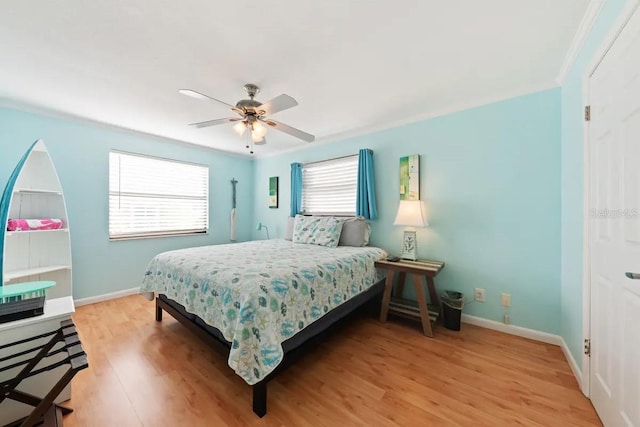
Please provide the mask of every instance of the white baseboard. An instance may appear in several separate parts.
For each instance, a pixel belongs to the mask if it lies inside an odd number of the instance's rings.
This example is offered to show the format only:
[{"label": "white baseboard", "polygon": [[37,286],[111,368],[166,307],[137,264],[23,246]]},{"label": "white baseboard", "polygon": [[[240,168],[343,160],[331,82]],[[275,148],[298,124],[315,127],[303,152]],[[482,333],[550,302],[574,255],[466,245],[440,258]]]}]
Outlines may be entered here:
[{"label": "white baseboard", "polygon": [[563,340],[561,336],[535,330],[513,325],[509,325],[499,322],[465,314],[462,314],[462,322],[501,332],[526,338],[558,346],[562,346]]},{"label": "white baseboard", "polygon": [[140,287],[136,287],[134,288],[128,289],[102,295],[80,299],[75,300],[74,303],[76,307],[106,301],[123,297],[140,293]]},{"label": "white baseboard", "polygon": [[577,363],[575,359],[569,349],[564,339],[561,336],[561,347],[564,354],[578,383],[579,387],[584,393],[583,386],[582,376],[582,372]]},{"label": "white baseboard", "polygon": [[508,325],[495,321],[465,314],[462,314],[462,322],[489,329],[534,340],[537,341],[559,346],[562,350],[567,361],[577,381],[580,390],[588,397],[583,387],[582,372],[570,351],[565,341],[561,336],[522,327],[512,325]]}]

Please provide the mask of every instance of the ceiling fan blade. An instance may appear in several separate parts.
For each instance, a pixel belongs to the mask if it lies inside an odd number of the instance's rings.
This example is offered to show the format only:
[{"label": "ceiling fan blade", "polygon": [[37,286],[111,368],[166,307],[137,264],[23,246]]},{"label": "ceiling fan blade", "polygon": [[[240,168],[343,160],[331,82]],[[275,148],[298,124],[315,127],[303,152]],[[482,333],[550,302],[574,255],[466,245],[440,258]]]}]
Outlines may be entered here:
[{"label": "ceiling fan blade", "polygon": [[265,120],[259,119],[263,122],[279,131],[283,132],[295,137],[303,140],[307,142],[312,142],[315,140],[315,136],[300,130],[279,122],[269,119]]},{"label": "ceiling fan blade", "polygon": [[178,92],[182,94],[196,99],[213,101],[224,105],[228,107],[235,112],[242,115],[243,111],[235,106],[227,103],[223,101],[217,99],[203,94],[189,89],[179,89]]},{"label": "ceiling fan blade", "polygon": [[223,124],[225,123],[234,122],[242,120],[242,118],[221,118],[223,119],[218,119],[201,122],[195,123],[190,124],[189,126],[193,126],[197,128],[201,128],[206,127]]},{"label": "ceiling fan blade", "polygon": [[259,115],[271,115],[278,112],[297,106],[298,104],[296,100],[290,96],[285,94],[282,94],[278,96],[263,104],[256,109],[259,111],[264,111],[264,113]]}]

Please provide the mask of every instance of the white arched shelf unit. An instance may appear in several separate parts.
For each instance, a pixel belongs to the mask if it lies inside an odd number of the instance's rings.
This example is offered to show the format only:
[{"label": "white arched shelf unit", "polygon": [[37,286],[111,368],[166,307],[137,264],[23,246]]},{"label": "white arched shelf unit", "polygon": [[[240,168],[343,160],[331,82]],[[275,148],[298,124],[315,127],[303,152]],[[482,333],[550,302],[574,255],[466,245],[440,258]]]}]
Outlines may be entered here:
[{"label": "white arched shelf unit", "polygon": [[[74,310],[72,295],[71,247],[67,213],[62,188],[52,161],[43,141],[38,139],[27,151],[21,159],[10,177],[0,202],[0,254],[1,258],[0,279],[0,286],[10,286],[20,283],[44,280],[56,282],[56,286],[47,290],[44,312],[41,316],[0,324],[0,331],[19,325],[51,319],[68,319]],[[62,220],[62,228],[55,230],[37,230],[7,231],[8,219],[26,219],[57,218]]]},{"label": "white arched shelf unit", "polygon": [[[69,319],[74,311],[72,291],[71,251],[68,218],[62,188],[53,164],[43,141],[39,139],[31,146],[20,160],[8,181],[0,203],[0,287],[16,286],[14,290],[26,287],[17,284],[38,281],[55,281],[56,285],[46,290],[43,314],[36,316],[0,323],[0,343],[11,343],[31,337],[37,337],[59,328],[61,321]],[[55,384],[65,372],[66,367],[61,366],[50,371],[43,372],[22,382],[20,386],[21,391],[39,396]],[[62,220],[62,228],[57,230],[33,230],[7,231],[8,219],[38,219],[43,218],[58,218]],[[30,414],[31,407],[6,399],[0,414],[0,426]],[[25,359],[31,357],[27,349],[31,346],[44,343],[47,338],[41,338],[37,341],[30,341],[17,347],[11,347],[12,351],[25,350],[27,354],[19,357]],[[71,396],[70,383],[58,396],[56,403],[68,400]],[[11,379],[10,371],[0,372],[0,382]],[[64,357],[61,353],[47,358],[54,363]],[[0,347],[0,358],[9,356],[8,349]]]}]

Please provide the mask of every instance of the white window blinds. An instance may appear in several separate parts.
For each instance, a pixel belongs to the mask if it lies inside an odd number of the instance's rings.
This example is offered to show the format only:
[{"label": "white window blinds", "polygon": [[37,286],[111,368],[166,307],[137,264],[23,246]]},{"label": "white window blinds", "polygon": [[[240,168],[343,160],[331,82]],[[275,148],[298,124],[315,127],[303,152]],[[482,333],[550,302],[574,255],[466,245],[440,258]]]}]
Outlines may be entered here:
[{"label": "white window blinds", "polygon": [[356,208],[358,161],[358,155],[344,157],[318,162],[304,164],[302,174],[302,213],[309,214],[355,215]]},{"label": "white window blinds", "polygon": [[109,239],[161,236],[180,234],[202,233],[208,230],[208,167],[200,165],[112,151],[109,156]]}]

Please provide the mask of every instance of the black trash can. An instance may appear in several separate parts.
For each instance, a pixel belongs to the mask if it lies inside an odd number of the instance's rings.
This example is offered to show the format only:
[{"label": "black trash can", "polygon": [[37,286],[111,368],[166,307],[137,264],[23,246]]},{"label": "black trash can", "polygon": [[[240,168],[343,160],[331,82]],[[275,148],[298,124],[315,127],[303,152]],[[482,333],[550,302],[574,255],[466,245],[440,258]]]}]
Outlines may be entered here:
[{"label": "black trash can", "polygon": [[441,296],[442,303],[444,326],[448,329],[456,331],[460,331],[462,309],[464,305],[463,294],[459,292],[446,290]]}]

